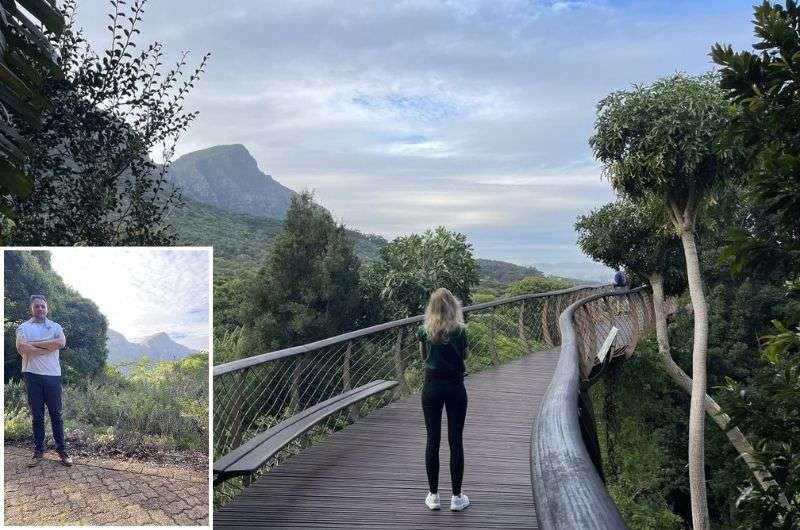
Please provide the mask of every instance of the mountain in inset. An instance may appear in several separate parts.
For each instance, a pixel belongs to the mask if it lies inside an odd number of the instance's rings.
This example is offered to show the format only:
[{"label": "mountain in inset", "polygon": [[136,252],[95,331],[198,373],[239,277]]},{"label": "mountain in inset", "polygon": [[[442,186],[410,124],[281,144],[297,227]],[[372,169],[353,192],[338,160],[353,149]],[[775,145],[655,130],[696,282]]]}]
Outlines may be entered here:
[{"label": "mountain in inset", "polygon": [[283,219],[295,192],[279,183],[259,169],[256,161],[242,144],[215,146],[181,156],[170,165],[166,178],[181,190],[183,197],[233,213],[248,214],[277,219]]},{"label": "mountain in inset", "polygon": [[144,357],[154,362],[166,360],[178,360],[196,351],[174,341],[164,332],[157,333],[146,337],[136,342],[129,341],[124,335],[109,328],[107,334],[108,355],[107,362],[113,365],[125,364],[138,361]]}]

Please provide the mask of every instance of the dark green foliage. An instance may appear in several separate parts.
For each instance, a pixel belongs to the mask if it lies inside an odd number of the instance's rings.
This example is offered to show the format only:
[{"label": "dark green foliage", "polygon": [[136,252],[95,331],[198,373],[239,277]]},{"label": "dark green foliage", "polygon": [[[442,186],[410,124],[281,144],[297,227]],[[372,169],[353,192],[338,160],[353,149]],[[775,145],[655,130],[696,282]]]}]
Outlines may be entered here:
[{"label": "dark green foliage", "polygon": [[174,242],[169,226],[164,225],[164,214],[179,202],[178,192],[165,186],[166,165],[156,165],[150,158],[151,150],[163,151],[164,158],[169,161],[178,138],[196,117],[196,113],[184,111],[184,101],[205,66],[208,56],[202,58],[197,68],[186,73],[186,53],[182,54],[171,69],[163,69],[163,46],[157,42],[140,48],[136,43],[145,0],[111,1],[110,49],[97,52],[91,49],[75,24],[76,0],[66,0],[63,9],[67,23],[64,32],[51,43],[59,53],[59,65],[64,77],[54,77],[48,72],[40,72],[43,78],[42,93],[50,102],[42,117],[42,127],[21,127],[21,133],[33,148],[24,168],[33,183],[32,193],[24,199],[14,199],[11,204],[17,213],[15,224],[7,235],[9,243],[23,245],[162,245]]},{"label": "dark green foliage", "polygon": [[755,51],[734,52],[731,46],[715,45],[711,52],[712,60],[722,66],[720,84],[740,112],[728,142],[743,142],[747,154],[745,180],[748,201],[756,211],[755,219],[767,221],[769,230],[759,230],[757,226],[732,234],[728,254],[736,258],[733,262],[739,272],[757,267],[758,261],[763,261],[765,248],[778,249],[795,262],[795,275],[800,271],[800,209],[800,68],[800,10],[795,0],[788,0],[785,5],[765,1],[754,8],[754,32],[759,41],[754,44]]},{"label": "dark green foliage", "polygon": [[[279,220],[245,214],[229,213],[211,206],[188,200],[170,213],[167,220],[177,231],[177,243],[196,246],[214,246],[214,325],[215,335],[231,331],[242,324],[240,312],[244,297],[258,267],[267,257],[277,236],[283,229],[283,223]],[[367,262],[374,259],[381,247],[388,243],[382,237],[362,233],[351,229],[345,229],[346,236],[360,260]]]},{"label": "dark green foliage", "polygon": [[[64,404],[64,415],[66,434],[75,443],[106,446],[137,455],[136,445],[154,443],[163,448],[207,452],[208,434],[208,352],[200,352],[176,361],[163,361],[151,366],[145,359],[135,367],[131,376],[126,377],[114,367],[106,367],[105,371],[79,386],[71,385],[65,387]],[[5,393],[6,418],[5,425],[5,439],[26,439],[30,437],[31,424],[22,381],[6,384]]]},{"label": "dark green foliage", "polygon": [[727,130],[734,114],[713,76],[690,77],[679,73],[659,80],[648,86],[634,86],[631,90],[614,92],[599,102],[595,126],[595,135],[589,140],[596,157],[604,164],[606,173],[616,190],[638,202],[642,199],[655,198],[667,206],[672,205],[678,210],[693,213],[702,196],[721,179],[736,173],[740,154],[735,147],[721,142],[720,138]]},{"label": "dark green foliage", "polygon": [[282,224],[279,220],[245,214],[238,214],[226,212],[212,206],[185,199],[184,204],[169,213],[167,220],[175,229],[177,243],[195,246],[212,246],[214,250],[214,275],[216,280],[224,277],[239,276],[251,270],[263,261],[275,237],[282,229]]},{"label": "dark green foliage", "polygon": [[[281,220],[247,214],[239,214],[224,211],[215,207],[186,199],[183,204],[168,214],[167,220],[175,229],[177,236],[176,243],[194,246],[212,246],[214,250],[214,273],[217,280],[232,277],[240,277],[249,273],[264,261],[275,238],[284,227]],[[345,229],[348,239],[352,242],[357,256],[364,262],[372,261],[377,256],[379,249],[387,244],[386,240],[380,236],[366,234],[350,229]]]},{"label": "dark green foliage", "polygon": [[[737,501],[741,514],[737,522],[739,528],[796,528],[800,519],[800,448],[796,442],[800,437],[800,418],[797,407],[797,399],[800,394],[800,329],[785,327],[779,319],[792,318],[796,314],[798,302],[796,292],[791,283],[784,286],[785,290],[778,286],[752,285],[748,279],[737,290],[737,299],[730,302],[734,306],[719,317],[728,332],[722,334],[742,342],[728,341],[728,351],[722,350],[718,354],[731,365],[717,381],[723,407],[748,436],[756,449],[758,457],[780,485],[764,493],[749,476],[736,480],[735,485],[741,493]],[[779,501],[781,493],[787,498],[788,506]],[[760,355],[756,337],[761,342],[762,350]],[[772,318],[771,330],[767,327]]]},{"label": "dark green foliage", "polygon": [[[23,199],[31,192],[31,182],[23,172],[25,158],[32,150],[32,146],[21,137],[14,126],[15,122],[24,122],[33,127],[40,126],[40,115],[47,102],[41,91],[41,77],[35,74],[37,69],[49,71],[55,76],[61,76],[45,32],[58,36],[63,31],[65,23],[63,15],[47,0],[29,0],[22,2],[27,13],[20,11],[17,1],[11,0],[3,3],[3,13],[1,30],[4,73],[0,87],[0,105],[5,113],[0,125],[0,213],[10,218],[15,217],[6,200],[9,194]],[[40,26],[43,31],[31,31],[30,27]],[[31,18],[38,23],[31,24]]]},{"label": "dark green foliage", "polygon": [[359,261],[342,225],[337,226],[328,212],[314,204],[310,193],[304,193],[293,199],[284,222],[284,231],[278,235],[264,264],[252,280],[243,297],[241,320],[245,327],[251,347],[266,351],[309,342],[356,328],[361,300],[358,275]]},{"label": "dark green foliage", "polygon": [[[613,380],[607,375],[591,388],[608,489],[630,527],[635,530],[681,529],[681,519],[674,513],[685,510],[684,499],[688,500],[688,485],[686,440],[688,436],[688,397],[664,375],[655,340],[649,340],[640,344],[637,355],[620,368]],[[613,411],[606,410],[613,404]]]},{"label": "dark green foliage", "polygon": [[[800,483],[800,448],[797,443],[800,433],[800,418],[797,414],[800,375],[797,327],[800,320],[800,293],[797,288],[800,271],[800,102],[800,9],[795,0],[787,0],[785,5],[766,1],[754,7],[754,32],[757,38],[753,51],[734,52],[731,46],[715,45],[711,52],[712,60],[722,66],[720,84],[739,112],[727,141],[732,144],[740,141],[746,155],[742,202],[749,221],[728,234],[728,243],[719,256],[735,274],[751,278],[768,276],[773,279],[772,304],[763,304],[757,319],[765,346],[762,357],[750,352],[749,365],[758,367],[750,373],[734,373],[723,381],[724,404],[736,423],[749,433],[761,462],[769,468],[789,502],[788,507],[779,502],[776,489],[763,493],[749,479],[739,499],[742,516],[741,528],[795,528],[799,527]],[[765,332],[770,319],[774,319],[772,332]],[[784,288],[783,296],[777,294],[779,286]]]},{"label": "dark green foliage", "polygon": [[[737,424],[744,430],[750,433],[762,464],[766,467],[779,484],[765,492],[752,484],[742,487],[740,496],[737,502],[742,514],[740,528],[769,528],[792,529],[800,527],[800,409],[797,405],[800,394],[800,329],[791,330],[776,322],[776,334],[765,337],[767,345],[764,354],[765,366],[750,384],[738,382],[731,378],[727,378],[722,388],[725,408]],[[785,496],[789,506],[782,504],[780,497],[781,493]]]},{"label": "dark green foliage", "polygon": [[664,206],[656,201],[640,204],[621,199],[593,211],[588,215],[579,217],[575,225],[578,245],[584,253],[614,269],[625,268],[633,277],[631,282],[635,285],[647,283],[650,275],[654,273],[660,273],[664,276],[667,295],[678,292],[685,287],[685,269],[679,241],[665,214]]},{"label": "dark green foliage", "polygon": [[375,299],[381,300],[383,313],[390,318],[401,318],[423,313],[431,292],[440,287],[446,287],[467,306],[472,302],[471,291],[479,282],[478,267],[472,255],[472,246],[468,243],[465,234],[447,231],[443,226],[421,234],[399,237],[381,249],[378,259],[367,267],[363,274],[365,289]]},{"label": "dark green foliage", "polygon": [[[82,297],[66,285],[50,266],[50,254],[46,251],[5,251],[5,282],[4,301],[5,305],[4,342],[7,356],[16,351],[16,327],[30,317],[29,298],[30,294],[44,294],[48,300],[49,313],[48,317],[62,325],[67,339],[67,345],[60,352],[64,381],[80,385],[84,380],[102,372],[107,355],[106,342],[107,321],[92,301]],[[21,358],[16,354],[11,362],[5,364],[5,382],[20,377]]]}]

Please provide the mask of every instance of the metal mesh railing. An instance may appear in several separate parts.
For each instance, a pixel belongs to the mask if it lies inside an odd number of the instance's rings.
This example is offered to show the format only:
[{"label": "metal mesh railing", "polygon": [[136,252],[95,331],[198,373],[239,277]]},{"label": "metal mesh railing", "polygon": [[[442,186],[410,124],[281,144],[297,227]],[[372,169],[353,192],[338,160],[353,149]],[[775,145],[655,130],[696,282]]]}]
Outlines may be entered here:
[{"label": "metal mesh railing", "polygon": [[[547,529],[623,529],[628,528],[605,487],[591,404],[587,391],[590,384],[609,363],[632,356],[641,337],[656,325],[650,291],[644,288],[633,290],[600,294],[579,300],[567,308],[560,316],[561,352],[556,371],[544,397],[542,407],[534,427],[531,452],[531,468],[532,484],[539,527]],[[618,331],[607,353],[601,361],[597,354],[614,326]]]},{"label": "metal mesh railing", "polygon": [[[603,366],[621,356],[628,358],[633,354],[640,339],[645,332],[655,328],[655,319],[650,291],[639,289],[621,294],[611,294],[589,300],[577,306],[573,314],[573,323],[576,329],[578,350],[581,369],[581,378],[586,381]],[[597,355],[613,327],[618,330],[607,356],[600,363]]]},{"label": "metal mesh railing", "polygon": [[[423,368],[415,332],[423,319],[421,315],[371,327],[304,345],[242,359],[214,367],[214,458],[218,459],[262,431],[299,412],[346,391],[379,379],[396,380],[400,384],[392,391],[369,399],[327,419],[278,454],[265,465],[262,472],[329,432],[399,397],[419,390],[423,382]],[[467,370],[472,372],[557,345],[560,341],[558,315],[574,301],[603,290],[608,287],[578,287],[560,291],[515,297],[465,308],[470,346]],[[235,493],[241,479],[235,479],[224,486],[226,492],[217,498],[218,504]]]}]

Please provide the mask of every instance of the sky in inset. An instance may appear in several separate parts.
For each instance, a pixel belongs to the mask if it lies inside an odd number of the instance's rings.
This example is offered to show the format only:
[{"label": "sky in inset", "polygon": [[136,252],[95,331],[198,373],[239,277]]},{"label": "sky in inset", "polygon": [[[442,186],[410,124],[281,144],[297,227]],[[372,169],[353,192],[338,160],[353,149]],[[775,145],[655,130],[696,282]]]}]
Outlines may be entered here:
[{"label": "sky in inset", "polygon": [[159,332],[166,332],[174,340],[190,348],[209,350],[209,315],[210,311],[209,286],[210,276],[209,251],[202,249],[186,249],[98,248],[51,248],[51,261],[53,269],[62,277],[65,283],[96,303],[109,322],[110,328],[121,333],[131,341]]},{"label": "sky in inset", "polygon": [[[219,144],[243,143],[257,160],[261,169],[294,190],[311,189],[337,219],[356,229],[392,237],[442,225],[467,233],[478,256],[527,263],[586,260],[575,246],[574,219],[614,198],[588,145],[598,101],[610,92],[681,71],[697,74],[714,68],[707,53],[716,41],[748,49],[753,41],[751,0],[672,1],[388,0],[298,0],[275,2],[252,0],[151,0],[138,41],[162,40],[169,58],[191,49],[190,64],[207,51],[214,53],[206,73],[186,103],[201,114],[179,145],[179,154]],[[107,0],[81,0],[78,19],[91,43],[107,45]]]}]

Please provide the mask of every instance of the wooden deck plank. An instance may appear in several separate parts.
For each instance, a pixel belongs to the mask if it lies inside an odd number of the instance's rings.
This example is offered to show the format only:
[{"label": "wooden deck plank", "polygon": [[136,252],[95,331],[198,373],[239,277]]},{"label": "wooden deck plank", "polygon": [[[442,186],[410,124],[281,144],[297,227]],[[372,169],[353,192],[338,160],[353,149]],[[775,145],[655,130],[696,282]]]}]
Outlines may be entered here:
[{"label": "wooden deck plank", "polygon": [[472,375],[466,379],[469,403],[464,433],[465,459],[464,492],[469,495],[472,505],[463,512],[449,512],[451,489],[445,413],[440,454],[440,492],[444,509],[439,512],[428,511],[423,502],[428,489],[424,461],[425,433],[419,394],[408,396],[377,411],[304,451],[260,478],[213,515],[215,528],[381,528],[428,529],[439,526],[468,529],[537,528],[531,488],[529,465],[530,437],[534,416],[555,368],[559,350],[553,349],[530,355],[516,361]]}]

